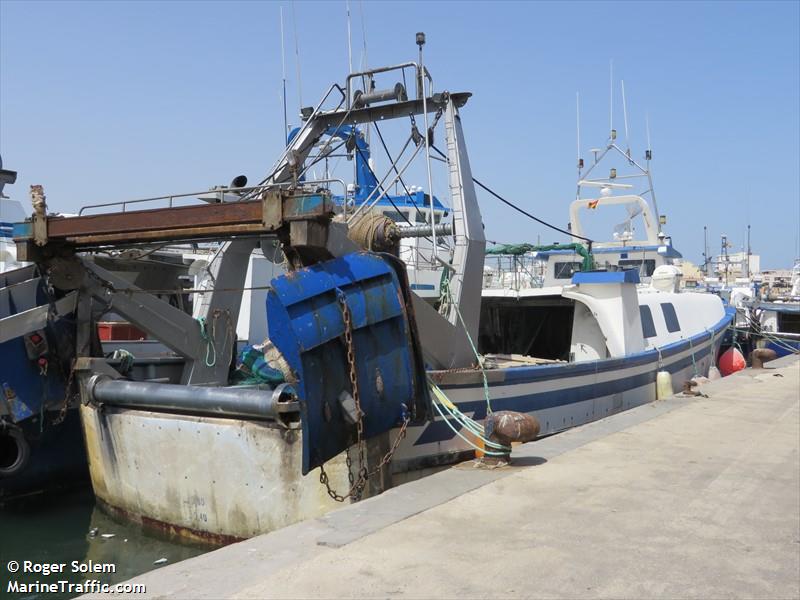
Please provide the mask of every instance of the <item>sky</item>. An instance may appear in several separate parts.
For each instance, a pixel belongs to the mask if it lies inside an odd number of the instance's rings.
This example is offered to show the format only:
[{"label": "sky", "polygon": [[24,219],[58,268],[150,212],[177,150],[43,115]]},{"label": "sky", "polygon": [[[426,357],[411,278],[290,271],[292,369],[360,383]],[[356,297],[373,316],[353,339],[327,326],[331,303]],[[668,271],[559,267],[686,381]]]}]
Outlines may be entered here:
[{"label": "sky", "polygon": [[[645,119],[649,120],[653,175],[659,210],[667,215],[666,230],[686,259],[702,262],[703,226],[707,226],[711,256],[718,253],[722,233],[740,250],[750,224],[752,252],[761,255],[761,268],[788,268],[800,253],[800,2],[375,2],[350,1],[353,68],[416,60],[415,32],[426,32],[425,62],[434,76],[436,89],[474,93],[461,113],[474,176],[534,215],[564,228],[576,183],[576,93],[580,95],[581,156],[590,163],[592,148],[604,146],[610,130],[610,64],[613,60],[614,122],[620,144],[629,143],[634,157],[641,158],[647,145]],[[267,174],[283,147],[281,7],[284,15],[285,65],[290,121],[297,123],[298,106],[315,104],[333,81],[343,82],[349,70],[346,2],[143,2],[1,1],[0,6],[0,150],[5,168],[19,171],[18,181],[4,192],[26,202],[29,184],[43,184],[51,211],[72,212],[87,204],[206,189],[243,173],[253,182]],[[483,192],[479,196],[487,238],[502,242],[566,241],[564,237],[520,216]],[[625,141],[620,79],[625,79],[629,140]],[[611,221],[598,218],[592,237],[609,237]],[[425,185],[424,172],[410,171],[408,184]],[[388,139],[395,151],[406,131]],[[437,196],[446,193],[446,186],[433,187]],[[385,157],[373,148],[377,163]]]}]

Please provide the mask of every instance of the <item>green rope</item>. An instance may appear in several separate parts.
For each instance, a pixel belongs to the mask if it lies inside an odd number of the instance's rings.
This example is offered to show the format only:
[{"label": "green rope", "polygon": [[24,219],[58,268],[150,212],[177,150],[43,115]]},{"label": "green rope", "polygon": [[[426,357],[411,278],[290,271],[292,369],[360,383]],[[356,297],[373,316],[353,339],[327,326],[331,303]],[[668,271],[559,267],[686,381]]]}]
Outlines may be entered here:
[{"label": "green rope", "polygon": [[696,363],[694,350],[693,346],[692,339],[690,336],[688,339],[690,348],[691,350],[691,355],[694,374],[695,377],[698,377],[699,375]]},{"label": "green rope", "polygon": [[[452,431],[473,448],[487,455],[498,456],[507,456],[511,450],[509,447],[492,442],[484,437],[480,430],[480,426],[473,420],[462,413],[449,400],[441,389],[429,380],[429,383],[434,394],[434,407],[447,425]],[[465,436],[457,429],[453,425],[441,410],[440,406],[444,408],[455,420],[479,439],[487,446],[504,451],[498,452],[479,447]],[[452,410],[448,405],[448,403],[452,405]]]},{"label": "green rope", "polygon": [[711,346],[710,350],[711,358],[711,366],[715,366],[716,362],[715,335],[715,331],[706,329],[709,331],[711,338]]},{"label": "green rope", "polygon": [[429,386],[435,397],[445,408],[452,417],[472,433],[484,441],[488,446],[503,450],[510,451],[510,449],[506,446],[492,442],[483,437],[484,427],[479,423],[459,410],[457,406],[453,403],[439,387],[429,379]]},{"label": "green rope", "polygon": [[459,309],[458,303],[454,302],[448,285],[447,292],[450,299],[450,303],[455,307],[457,315],[466,335],[471,348],[481,370],[485,399],[487,406],[487,415],[492,413],[490,395],[487,376],[485,371],[483,358],[478,352]]},{"label": "green rope", "polygon": [[203,316],[196,319],[200,327],[201,336],[206,342],[206,352],[205,363],[207,367],[213,367],[216,363],[216,353],[213,338],[208,332],[206,319]]},{"label": "green rope", "polygon": [[[800,352],[799,350],[789,345],[783,340],[766,331],[752,332],[748,329],[732,327],[732,329],[737,332],[744,333],[748,333],[754,336],[762,338],[792,353],[796,353]],[[738,348],[738,336],[735,337],[735,342]]]}]

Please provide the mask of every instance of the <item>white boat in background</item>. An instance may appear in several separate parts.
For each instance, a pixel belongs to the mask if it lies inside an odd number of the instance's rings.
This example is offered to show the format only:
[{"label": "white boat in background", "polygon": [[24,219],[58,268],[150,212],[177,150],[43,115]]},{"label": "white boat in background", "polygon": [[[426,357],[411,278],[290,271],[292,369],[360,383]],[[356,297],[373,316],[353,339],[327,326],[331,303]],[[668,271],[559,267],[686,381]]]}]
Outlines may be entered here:
[{"label": "white boat in background", "polygon": [[748,299],[742,302],[737,314],[737,333],[752,346],[773,349],[778,357],[800,352],[800,259],[796,259],[791,274],[790,288],[785,293],[774,296],[769,295]]},{"label": "white boat in background", "polygon": [[26,265],[17,261],[16,246],[12,240],[13,224],[24,220],[27,216],[19,201],[4,195],[3,191],[6,184],[13,184],[16,180],[17,172],[2,169],[2,158],[0,158],[0,274]]},{"label": "white boat in background", "polygon": [[[461,369],[433,371],[432,375],[455,405],[478,421],[486,415],[487,409],[526,412],[538,417],[543,434],[550,434],[655,400],[657,371],[669,372],[673,391],[679,391],[690,378],[705,376],[716,362],[722,340],[735,312],[714,295],[680,291],[681,272],[676,263],[681,257],[661,228],[665,221],[644,197],[655,198],[649,168],[652,151],[645,151],[646,168],[639,165],[616,144],[616,134],[612,130],[606,150],[595,152],[595,164],[579,179],[577,198],[570,204],[570,230],[574,235],[572,243],[537,246],[530,244],[501,245],[487,251],[477,343],[482,369],[469,371]],[[447,456],[467,451],[471,447],[441,420],[413,434],[413,444],[401,447],[397,461],[405,460],[409,464],[447,462]],[[625,206],[629,218],[615,228],[613,241],[588,241],[580,216],[612,206]],[[607,178],[587,179],[603,160],[618,155],[636,171],[624,176],[612,167]],[[618,182],[643,177],[648,185],[643,193],[631,194],[631,184]],[[635,236],[634,219],[639,216],[645,233],[639,240]],[[599,197],[581,197],[584,188],[600,190]]]}]

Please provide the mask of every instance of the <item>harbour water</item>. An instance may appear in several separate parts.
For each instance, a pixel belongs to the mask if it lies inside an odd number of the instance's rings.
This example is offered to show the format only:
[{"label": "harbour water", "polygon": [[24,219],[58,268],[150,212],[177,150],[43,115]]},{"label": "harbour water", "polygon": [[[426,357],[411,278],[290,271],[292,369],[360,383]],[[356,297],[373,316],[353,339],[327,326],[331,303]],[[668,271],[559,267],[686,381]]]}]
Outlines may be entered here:
[{"label": "harbour water", "polygon": [[[23,584],[38,582],[52,584],[61,582],[81,583],[87,580],[96,580],[102,583],[114,584],[151,570],[206,552],[210,548],[179,544],[144,532],[138,527],[113,520],[97,508],[92,494],[89,490],[43,498],[36,498],[17,505],[0,508],[0,597],[24,600],[72,598],[77,594],[65,592],[14,592],[8,585],[14,581]],[[46,575],[42,573],[9,573],[8,565],[11,560],[24,567],[24,560],[36,564],[64,564],[63,572]],[[73,560],[78,565],[112,565],[114,572],[86,573],[73,573]]]}]

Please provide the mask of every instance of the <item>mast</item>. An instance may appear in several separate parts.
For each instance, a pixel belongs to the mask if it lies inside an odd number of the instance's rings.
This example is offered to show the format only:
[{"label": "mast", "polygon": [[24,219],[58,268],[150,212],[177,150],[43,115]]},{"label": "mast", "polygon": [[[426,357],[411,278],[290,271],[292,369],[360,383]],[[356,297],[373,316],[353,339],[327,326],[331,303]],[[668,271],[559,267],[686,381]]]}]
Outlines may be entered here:
[{"label": "mast", "polygon": [[728,249],[728,245],[727,236],[724,234],[722,234],[721,239],[721,252],[720,256],[721,260],[724,265],[724,284],[727,285],[728,284],[729,262]]},{"label": "mast", "polygon": [[295,8],[295,2],[292,0],[292,15],[294,36],[295,48],[295,57],[298,93],[298,100],[299,108],[302,108],[301,72],[300,70],[299,43],[297,35],[296,17]]},{"label": "mast", "polygon": [[[610,62],[610,74],[609,78],[610,86],[610,122],[609,131],[613,132],[613,70],[613,58]],[[613,142],[613,134],[614,133],[610,133]]]},{"label": "mast", "polygon": [[652,151],[649,121],[649,113],[646,113],[646,127],[647,149],[645,152],[646,166],[647,175],[650,187],[650,191],[653,203],[653,206],[656,217],[658,235],[662,234],[662,229],[661,216],[657,205],[656,196],[653,185],[650,164],[651,159],[652,161]]},{"label": "mast", "polygon": [[630,162],[631,156],[630,144],[629,137],[629,130],[627,112],[627,108],[625,91],[624,80],[621,80],[621,89],[623,109],[624,124],[626,141],[626,153]]},{"label": "mast", "polygon": [[282,83],[283,108],[284,126],[282,137],[282,145],[286,145],[289,129],[288,125],[287,108],[286,81],[285,48],[284,27],[283,6],[280,6],[280,22],[281,44]]},{"label": "mast", "polygon": [[346,0],[346,7],[347,29],[348,60],[348,74],[351,74],[353,71],[352,58],[352,43],[351,26],[351,22],[350,5],[349,0]]},{"label": "mast", "polygon": [[750,258],[751,254],[750,235],[750,229],[751,227],[749,223],[747,226],[747,240],[746,244],[747,248],[746,255],[745,277],[750,278]]},{"label": "mast", "polygon": [[581,172],[583,168],[584,164],[581,156],[580,133],[580,113],[579,96],[579,92],[576,92],[576,118],[577,148],[577,158],[578,180],[580,180],[581,176]]},{"label": "mast", "polygon": [[431,262],[433,265],[437,264],[438,254],[438,249],[434,207],[434,198],[432,184],[432,176],[430,152],[430,136],[427,107],[427,93],[425,83],[425,69],[423,61],[423,48],[426,40],[424,32],[418,32],[416,35],[416,42],[419,48],[418,77],[420,82],[421,88],[425,129],[424,139],[425,145],[429,200],[430,206],[430,221],[432,237],[432,251]]}]

